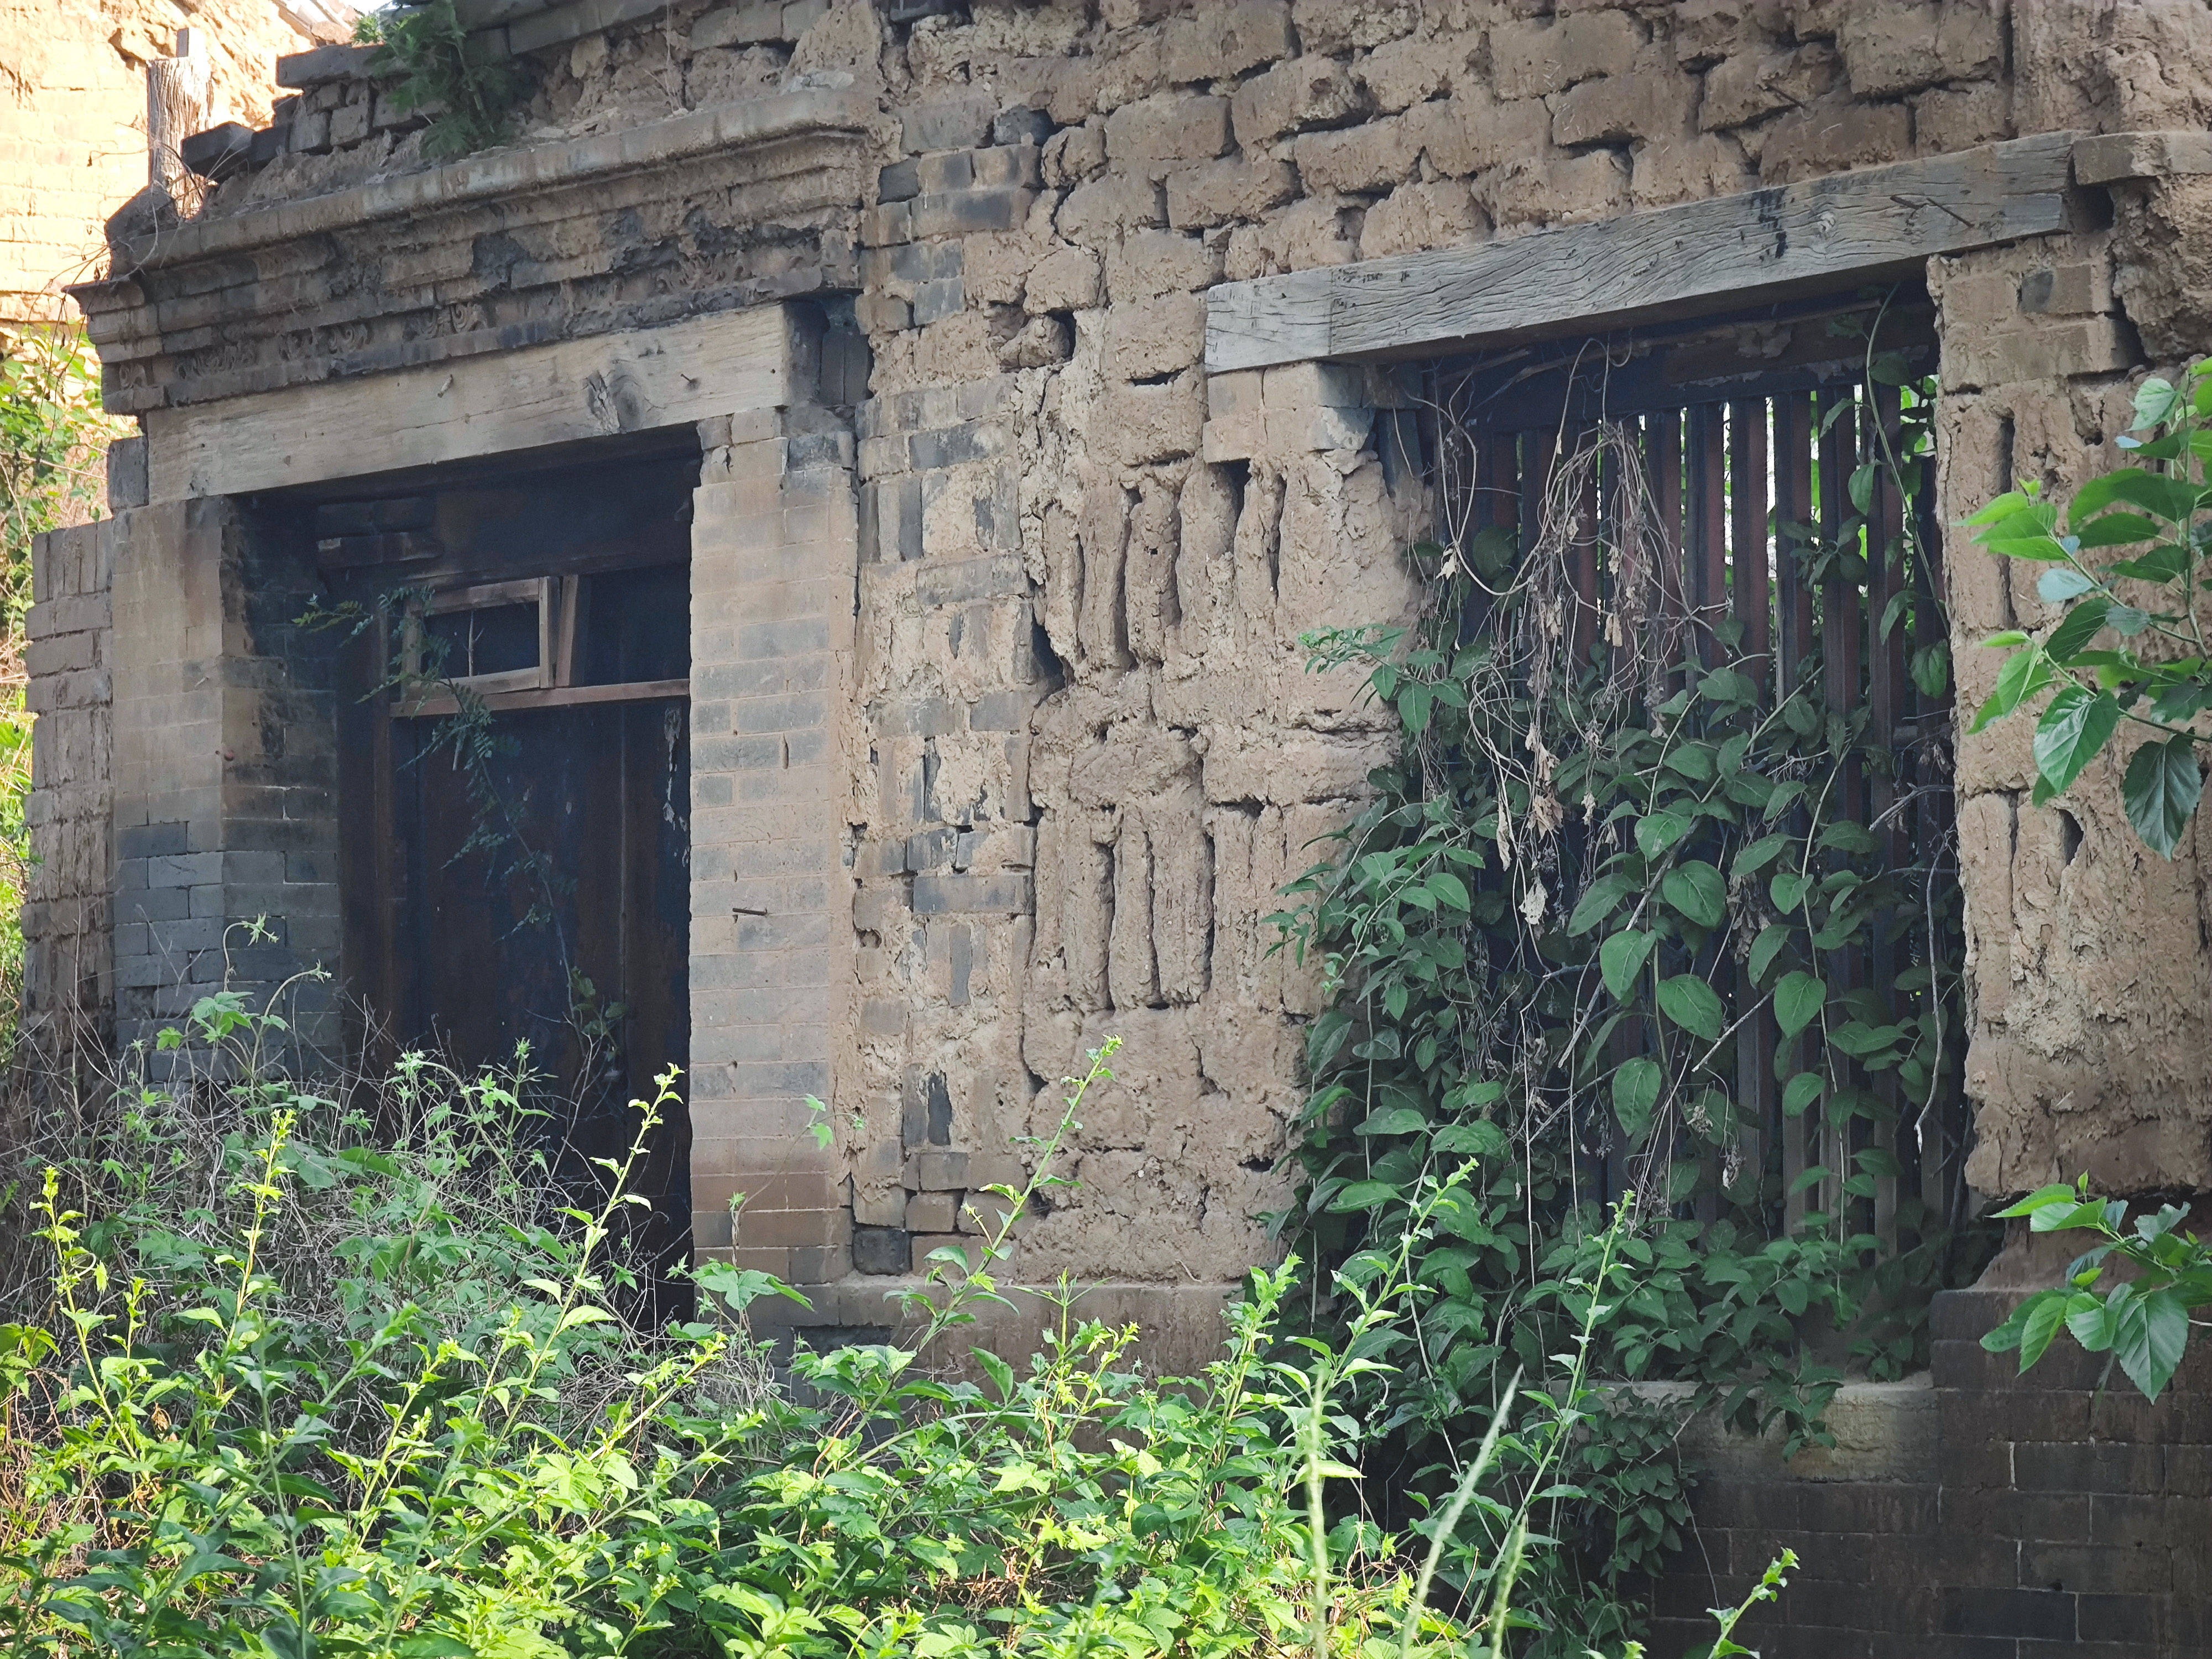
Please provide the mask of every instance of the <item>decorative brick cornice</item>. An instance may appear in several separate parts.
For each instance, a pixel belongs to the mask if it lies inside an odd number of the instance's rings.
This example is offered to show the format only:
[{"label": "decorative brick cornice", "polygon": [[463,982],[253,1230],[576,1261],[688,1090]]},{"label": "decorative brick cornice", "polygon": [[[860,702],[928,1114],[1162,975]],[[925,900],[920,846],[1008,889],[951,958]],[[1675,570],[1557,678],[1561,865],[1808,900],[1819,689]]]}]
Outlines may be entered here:
[{"label": "decorative brick cornice", "polygon": [[114,277],[72,288],[103,360],[103,391],[110,412],[132,414],[676,320],[681,318],[856,285],[855,222],[887,144],[886,124],[871,100],[848,91],[805,90],[722,106],[607,134],[485,153],[438,167],[228,216],[188,222],[118,250]]}]

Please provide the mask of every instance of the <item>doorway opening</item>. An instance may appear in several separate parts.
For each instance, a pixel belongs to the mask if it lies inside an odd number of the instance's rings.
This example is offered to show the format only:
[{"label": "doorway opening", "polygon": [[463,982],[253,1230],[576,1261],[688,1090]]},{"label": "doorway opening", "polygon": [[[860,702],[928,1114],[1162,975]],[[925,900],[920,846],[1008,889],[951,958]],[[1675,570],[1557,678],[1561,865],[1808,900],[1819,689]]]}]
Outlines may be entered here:
[{"label": "doorway opening", "polygon": [[316,556],[333,601],[360,617],[339,678],[340,874],[348,999],[361,1012],[360,1047],[375,1062],[420,1048],[469,1067],[512,1068],[557,1185],[577,1194],[601,1188],[643,1134],[643,1152],[627,1184],[649,1206],[626,1212],[623,1254],[639,1278],[626,1311],[651,1329],[690,1314],[690,1129],[680,1079],[643,1129],[663,1076],[688,1067],[690,865],[689,543],[698,453],[690,447],[583,463],[506,469],[424,484],[398,480],[313,507]]}]

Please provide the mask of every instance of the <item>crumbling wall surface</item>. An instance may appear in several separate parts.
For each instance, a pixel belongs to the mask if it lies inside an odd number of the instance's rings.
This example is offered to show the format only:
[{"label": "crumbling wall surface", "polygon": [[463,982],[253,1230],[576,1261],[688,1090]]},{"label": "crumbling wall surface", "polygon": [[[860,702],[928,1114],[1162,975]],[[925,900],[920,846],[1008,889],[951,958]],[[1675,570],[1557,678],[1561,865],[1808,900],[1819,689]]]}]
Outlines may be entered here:
[{"label": "crumbling wall surface", "polygon": [[[2123,1190],[2212,1187],[2212,960],[2205,953],[2209,843],[2201,821],[2172,862],[2145,848],[2123,811],[2118,782],[2137,741],[2127,732],[2058,802],[2034,806],[2033,718],[2023,714],[1960,741],[1958,779],[1961,874],[1968,901],[1972,1009],[1967,1063],[1978,1135],[1967,1176],[1980,1191],[2005,1194],[2087,1173],[2103,1188]],[[2188,177],[2119,184],[2118,222],[1934,262],[1930,280],[1942,313],[1944,344],[1939,452],[1942,515],[1954,523],[2020,478],[2061,495],[2124,459],[2111,441],[2130,426],[2133,389],[2154,364],[2173,375],[2184,354],[2200,346],[2211,292],[2202,259],[2212,180]],[[1956,532],[1949,543],[1949,582],[1961,708],[1972,710],[1987,696],[2003,653],[1978,644],[1996,630],[2046,626],[2062,611],[2038,597],[2033,568],[1993,557]]]},{"label": "crumbling wall surface", "polygon": [[1226,1279],[1268,1249],[1261,1216],[1285,1196],[1278,1162],[1301,1097],[1303,1027],[1323,999],[1316,968],[1277,949],[1280,886],[1325,857],[1390,739],[1349,682],[1307,673],[1303,631],[1403,619],[1414,600],[1400,553],[1425,526],[1426,502],[1398,432],[1389,377],[1313,365],[1206,379],[1201,368],[1206,290],[1218,282],[1481,239],[2009,136],[2002,9],[1413,6],[1254,3],[1233,6],[974,7],[969,22],[927,19],[883,49],[880,72],[900,141],[861,224],[860,324],[877,365],[860,426],[863,552],[860,686],[871,752],[853,793],[863,1037],[838,1105],[851,1159],[856,1266],[897,1273],[957,1236],[981,1187],[1017,1173],[1009,1138],[1050,1133],[1066,1074],[1109,1033],[1124,1038],[1117,1084],[1085,1103],[1067,1170],[1081,1182],[1022,1232],[1018,1273],[1160,1281]]},{"label": "crumbling wall surface", "polygon": [[206,0],[188,6],[164,0],[6,0],[0,6],[0,323],[52,320],[65,315],[61,285],[87,277],[106,252],[100,228],[106,217],[148,182],[146,64],[173,50],[176,30],[188,25],[208,35],[211,72],[210,125],[229,118],[258,125],[269,117],[276,58],[314,44],[282,18],[270,0]]}]

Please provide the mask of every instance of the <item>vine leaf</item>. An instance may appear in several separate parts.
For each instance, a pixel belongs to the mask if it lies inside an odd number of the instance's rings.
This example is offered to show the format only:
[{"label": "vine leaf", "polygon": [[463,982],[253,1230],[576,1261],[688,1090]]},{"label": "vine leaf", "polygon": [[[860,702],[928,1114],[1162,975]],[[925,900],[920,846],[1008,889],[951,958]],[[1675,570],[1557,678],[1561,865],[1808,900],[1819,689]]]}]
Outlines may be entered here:
[{"label": "vine leaf", "polygon": [[2038,595],[2047,603],[2056,605],[2063,604],[2092,590],[2095,585],[2090,578],[2069,565],[2045,572],[2037,583]]},{"label": "vine leaf", "polygon": [[1776,875],[1770,883],[1770,896],[1777,909],[1785,915],[1795,913],[1800,907],[1808,884],[1808,878],[1801,874],[1786,872]]},{"label": "vine leaf", "polygon": [[[2020,703],[2049,684],[2054,675],[2045,649],[2032,645],[2014,651],[2000,669],[1993,691],[1977,714],[1969,732],[1978,732],[1996,719],[2011,713]],[[2057,649],[2061,636],[2075,625],[2076,618],[2094,611],[2096,625],[2101,625],[2106,607],[2102,599],[2090,599],[2079,604],[2054,633],[2049,644],[2051,656],[2065,660]]]},{"label": "vine leaf", "polygon": [[2070,1315],[2067,1322],[2082,1345],[2094,1352],[2111,1348],[2123,1370],[2148,1398],[2154,1401],[2172,1376],[2185,1350],[2189,1328],[2187,1306],[2172,1288],[2162,1288],[2136,1296],[2132,1285],[2123,1284],[2110,1294],[2100,1309],[2082,1309]]},{"label": "vine leaf", "polygon": [[2092,693],[2079,684],[2067,687],[2053,698],[2039,724],[2033,744],[2039,772],[2053,796],[2065,792],[2118,727],[2121,712],[2117,699],[2109,692]]},{"label": "vine leaf", "polygon": [[1723,1025],[1723,1007],[1717,993],[1705,981],[1692,974],[1680,974],[1663,981],[1657,988],[1656,996],[1660,1009],[1668,1019],[1694,1035],[1710,1041],[1718,1039]]},{"label": "vine leaf", "polygon": [[1650,931],[1629,929],[1607,937],[1600,947],[1600,963],[1602,978],[1608,991],[1618,1000],[1626,1000],[1656,943],[1656,935]]},{"label": "vine leaf", "polygon": [[1784,976],[1774,990],[1775,1015],[1785,1037],[1794,1038],[1818,1017],[1826,1003],[1826,987],[1824,981],[1812,974],[1796,969]]},{"label": "vine leaf", "polygon": [[1692,820],[1680,814],[1663,810],[1644,815],[1636,824],[1635,836],[1639,849],[1647,859],[1656,859],[1681,841],[1693,827]]},{"label": "vine leaf", "polygon": [[1639,1139],[1646,1130],[1663,1084],[1663,1074],[1658,1064],[1648,1057],[1636,1057],[1624,1062],[1614,1073],[1612,1090],[1614,1112],[1625,1133],[1632,1139]]},{"label": "vine leaf", "polygon": [[1791,930],[1779,924],[1771,924],[1761,930],[1750,952],[1748,965],[1752,980],[1755,983],[1765,976],[1776,957],[1789,941]]},{"label": "vine leaf", "polygon": [[1571,936],[1585,933],[1604,920],[1633,889],[1627,877],[1616,872],[1601,877],[1591,884],[1577,904],[1570,918],[1567,933]]},{"label": "vine leaf", "polygon": [[2166,741],[2149,744],[2137,750],[2129,763],[2123,782],[2123,800],[2129,817],[2145,843],[2171,860],[2197,808],[2203,785],[2192,738],[2185,733]]},{"label": "vine leaf", "polygon": [[1811,1072],[1801,1072],[1790,1078],[1783,1091],[1782,1104],[1785,1115],[1794,1117],[1802,1115],[1821,1097],[1825,1086],[1820,1074]]},{"label": "vine leaf", "polygon": [[1661,882],[1661,895],[1667,903],[1687,919],[1706,928],[1717,927],[1726,913],[1726,883],[1717,868],[1701,860],[1691,860],[1668,871]]},{"label": "vine leaf", "polygon": [[2077,602],[2047,638],[2043,649],[2051,659],[2063,664],[2070,663],[2075,657],[2105,625],[2112,604],[2106,595],[2094,594]]}]

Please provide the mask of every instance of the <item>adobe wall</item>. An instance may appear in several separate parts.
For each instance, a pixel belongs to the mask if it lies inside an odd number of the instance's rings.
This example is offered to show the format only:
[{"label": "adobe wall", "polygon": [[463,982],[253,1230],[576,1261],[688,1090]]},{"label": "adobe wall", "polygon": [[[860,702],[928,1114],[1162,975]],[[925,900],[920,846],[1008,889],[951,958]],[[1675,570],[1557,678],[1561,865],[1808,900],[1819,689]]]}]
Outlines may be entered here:
[{"label": "adobe wall", "polygon": [[161,0],[7,0],[0,5],[0,324],[58,320],[70,314],[61,287],[94,274],[106,256],[101,224],[148,179],[146,64],[173,52],[177,29],[192,27],[210,36],[212,125],[228,118],[262,125],[270,114],[276,57],[314,46],[313,37],[286,21],[272,0],[207,0],[188,6]]},{"label": "adobe wall", "polygon": [[[117,280],[85,291],[114,407],[143,414],[154,444],[209,402],[810,295],[871,360],[865,398],[828,405],[853,442],[857,575],[849,702],[829,713],[839,832],[834,931],[850,954],[853,1020],[828,1066],[842,1143],[825,1181],[842,1218],[823,1232],[808,1182],[732,1246],[754,1264],[866,1285],[957,1233],[965,1194],[1009,1173],[1007,1139],[1049,1127],[1056,1078],[1109,1031],[1124,1036],[1123,1084],[1091,1103],[1073,1162],[1083,1186],[1024,1233],[1020,1272],[1218,1286],[1268,1247],[1254,1216],[1284,1195],[1272,1166],[1299,1097],[1298,1046],[1320,988],[1279,953],[1265,919],[1389,742],[1346,685],[1305,673],[1300,630],[1398,617],[1410,601],[1396,550],[1426,520],[1422,488],[1383,440],[1401,392],[1387,374],[1305,364],[1209,385],[1200,363],[1206,290],[1219,282],[1470,242],[2045,131],[2200,128],[2212,121],[2212,22],[2197,5],[1805,3],[1289,3],[991,6],[891,27],[863,3],[647,7],[602,33],[591,9],[505,7],[489,30],[538,79],[516,147],[441,169],[348,48],[289,65],[273,162],[226,185],[183,234],[121,248]],[[1961,750],[1962,823],[1978,996],[1970,1070],[1986,1124],[1975,1181],[2006,1191],[2086,1161],[2115,1185],[2206,1184],[2197,865],[2148,863],[2098,783],[2082,796],[2072,864],[2054,863],[2059,819],[2021,806],[2027,726],[2015,723]],[[2034,243],[1936,262],[1945,328],[1945,514],[1959,517],[2013,470],[2079,471],[2142,362],[2185,349],[2195,302],[2157,289],[2139,254],[2190,232],[2190,184],[2129,182],[2080,191],[2069,228]],[[1952,548],[1960,682],[1972,698],[1990,670],[1971,645],[2008,605],[1988,560]],[[695,690],[696,743],[746,738],[739,702]],[[758,1185],[783,1169],[736,1154],[714,1181]],[[2106,922],[2128,914],[2182,919],[2139,939]],[[736,1072],[697,1085],[743,1100]]]}]

